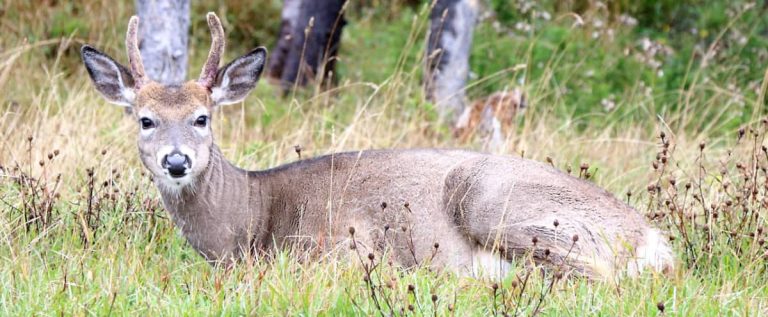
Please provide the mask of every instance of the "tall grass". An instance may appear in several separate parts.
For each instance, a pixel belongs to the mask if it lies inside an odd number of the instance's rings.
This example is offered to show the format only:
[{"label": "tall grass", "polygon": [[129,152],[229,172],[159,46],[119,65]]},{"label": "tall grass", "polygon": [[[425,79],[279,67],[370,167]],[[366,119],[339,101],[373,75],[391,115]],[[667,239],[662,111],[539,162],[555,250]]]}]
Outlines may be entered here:
[{"label": "tall grass", "polygon": [[[513,131],[507,131],[504,154],[523,156],[578,173],[582,164],[588,165],[590,179],[627,201],[669,233],[680,261],[672,276],[643,275],[638,278],[596,282],[577,279],[559,279],[522,264],[503,280],[473,280],[427,269],[403,270],[375,260],[300,262],[283,252],[271,259],[251,259],[230,270],[213,269],[187,245],[162,209],[156,192],[135,153],[136,123],[119,109],[102,101],[88,81],[77,52],[81,43],[93,43],[124,62],[123,31],[132,7],[109,1],[94,0],[77,3],[7,1],[0,5],[0,228],[0,305],[3,315],[159,315],[333,315],[348,314],[479,315],[483,314],[608,315],[757,315],[766,311],[765,226],[767,155],[764,146],[768,46],[761,46],[768,24],[759,18],[760,7],[728,6],[725,21],[710,27],[714,36],[667,34],[679,43],[666,43],[662,35],[651,36],[654,44],[675,47],[673,55],[647,56],[640,41],[653,32],[611,20],[602,9],[586,10],[580,16],[553,10],[548,21],[533,13],[524,16],[534,29],[521,30],[499,18],[488,18],[477,29],[469,96],[478,96],[506,87],[521,86],[531,105]],[[351,149],[429,147],[481,148],[478,143],[459,144],[422,95],[419,81],[427,8],[393,5],[399,14],[364,8],[350,11],[352,21],[343,38],[339,86],[327,91],[307,88],[281,99],[275,89],[263,83],[245,102],[218,110],[214,119],[215,138],[228,158],[244,168],[260,169],[298,159],[293,146],[301,145],[303,157]],[[280,4],[230,1],[213,8],[196,5],[192,12],[223,10],[228,31],[241,30],[242,41],[232,41],[226,56],[232,58],[255,44],[246,41],[279,23],[277,15],[252,24],[260,9],[275,13]],[[208,46],[201,15],[194,17],[190,74],[198,70]],[[660,59],[662,66],[647,65],[647,57]],[[613,21],[598,29],[595,20]],[[739,47],[739,33],[748,43]]]}]

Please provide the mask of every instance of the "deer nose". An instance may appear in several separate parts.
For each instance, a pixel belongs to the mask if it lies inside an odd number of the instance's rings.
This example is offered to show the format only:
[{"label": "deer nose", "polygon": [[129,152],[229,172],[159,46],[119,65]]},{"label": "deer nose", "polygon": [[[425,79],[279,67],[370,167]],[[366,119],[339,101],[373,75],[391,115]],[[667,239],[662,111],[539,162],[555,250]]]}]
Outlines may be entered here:
[{"label": "deer nose", "polygon": [[179,152],[174,151],[164,157],[163,162],[163,168],[167,169],[171,177],[177,178],[182,177],[186,175],[186,171],[190,165],[190,160],[188,156],[183,154]]}]

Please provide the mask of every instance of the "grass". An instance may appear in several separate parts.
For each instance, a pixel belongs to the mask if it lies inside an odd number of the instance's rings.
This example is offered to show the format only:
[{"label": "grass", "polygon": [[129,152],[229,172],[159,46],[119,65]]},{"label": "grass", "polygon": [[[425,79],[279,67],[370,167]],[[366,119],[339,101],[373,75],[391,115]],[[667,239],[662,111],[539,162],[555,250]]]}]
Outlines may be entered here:
[{"label": "grass", "polygon": [[[0,3],[0,224],[0,315],[379,315],[370,291],[389,302],[382,310],[418,315],[608,315],[659,315],[687,315],[760,315],[768,311],[764,238],[768,153],[764,152],[768,33],[764,7],[720,1],[704,6],[691,2],[630,5],[620,0],[604,8],[595,3],[575,1],[571,8],[544,1],[525,12],[525,1],[489,1],[490,5],[511,7],[482,22],[476,30],[469,95],[474,98],[508,87],[521,86],[529,98],[529,108],[507,135],[505,154],[520,155],[578,172],[582,163],[588,163],[591,180],[626,200],[670,234],[680,262],[673,276],[646,274],[637,278],[606,281],[554,278],[522,265],[502,281],[471,280],[427,269],[400,270],[384,263],[372,269],[367,260],[299,262],[288,253],[242,263],[230,271],[210,267],[188,246],[168,218],[135,152],[136,125],[119,108],[107,105],[91,87],[77,53],[80,43],[92,43],[124,62],[123,31],[132,6],[100,0],[72,4],[50,1],[35,5],[13,0]],[[424,101],[419,83],[426,10],[378,0],[393,11],[353,5],[343,39],[338,88],[326,93],[310,87],[282,99],[274,88],[263,83],[244,103],[219,110],[214,119],[215,137],[228,158],[244,168],[259,169],[297,160],[293,145],[302,145],[304,157],[351,149],[426,147],[481,148],[477,143],[460,144],[451,137],[450,129],[438,122],[432,105]],[[273,41],[280,2],[229,1],[218,7],[194,5],[190,73],[195,77],[209,44],[201,12],[220,10],[232,40],[226,55],[229,59],[257,44]],[[637,18],[640,24],[621,22],[622,13]],[[659,9],[671,16],[648,21]]]}]

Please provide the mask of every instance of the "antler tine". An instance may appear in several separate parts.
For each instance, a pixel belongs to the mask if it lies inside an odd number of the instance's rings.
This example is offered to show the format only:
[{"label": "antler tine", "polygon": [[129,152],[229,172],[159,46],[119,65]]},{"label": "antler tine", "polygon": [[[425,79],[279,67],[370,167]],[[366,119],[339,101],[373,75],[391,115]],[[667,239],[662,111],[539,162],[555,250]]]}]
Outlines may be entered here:
[{"label": "antler tine", "polygon": [[219,63],[225,47],[225,40],[223,28],[219,19],[214,12],[209,12],[207,15],[207,19],[212,39],[212,43],[206,63],[204,65],[198,82],[205,87],[210,89],[213,85],[218,68]]},{"label": "antler tine", "polygon": [[130,67],[135,83],[135,88],[138,89],[141,85],[145,83],[145,71],[139,49],[138,40],[138,32],[139,20],[138,16],[133,16],[130,18],[126,37],[126,45],[129,59]]}]

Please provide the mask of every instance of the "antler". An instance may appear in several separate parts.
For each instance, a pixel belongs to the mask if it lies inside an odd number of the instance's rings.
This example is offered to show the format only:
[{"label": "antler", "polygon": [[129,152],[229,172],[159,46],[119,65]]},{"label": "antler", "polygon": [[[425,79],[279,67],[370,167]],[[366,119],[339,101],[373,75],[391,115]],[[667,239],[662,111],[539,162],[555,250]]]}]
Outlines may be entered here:
[{"label": "antler", "polygon": [[219,63],[225,47],[225,41],[224,32],[220,21],[216,14],[210,11],[207,15],[207,19],[212,39],[212,43],[207,60],[203,67],[198,83],[209,89],[213,86]]},{"label": "antler", "polygon": [[142,85],[146,83],[146,79],[144,67],[141,57],[138,44],[138,32],[139,20],[138,16],[132,16],[129,22],[126,38],[126,44],[129,60],[131,72],[135,83],[134,89],[139,89]]}]

